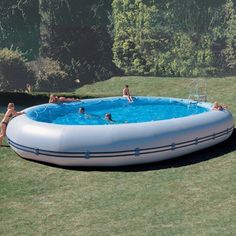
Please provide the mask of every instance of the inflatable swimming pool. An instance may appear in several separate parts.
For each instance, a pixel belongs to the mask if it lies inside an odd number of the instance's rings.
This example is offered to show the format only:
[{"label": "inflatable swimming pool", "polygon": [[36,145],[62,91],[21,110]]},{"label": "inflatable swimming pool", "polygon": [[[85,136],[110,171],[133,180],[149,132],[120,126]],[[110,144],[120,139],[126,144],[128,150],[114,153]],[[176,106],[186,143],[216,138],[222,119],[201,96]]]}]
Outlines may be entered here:
[{"label": "inflatable swimming pool", "polygon": [[[25,110],[26,114],[14,118],[9,124],[7,130],[7,136],[9,144],[14,151],[20,156],[27,159],[64,166],[117,166],[138,164],[159,161],[176,157],[209,147],[225,140],[232,134],[234,127],[233,119],[231,114],[228,110],[218,111],[211,110],[212,104],[180,99],[168,98],[144,97],[136,97],[134,102],[130,103],[124,98],[115,98],[93,99],[84,100],[80,102],[57,104],[45,104],[29,108]],[[109,122],[104,119],[105,112],[111,113],[115,122]],[[85,114],[79,114],[79,107],[85,107]]]}]

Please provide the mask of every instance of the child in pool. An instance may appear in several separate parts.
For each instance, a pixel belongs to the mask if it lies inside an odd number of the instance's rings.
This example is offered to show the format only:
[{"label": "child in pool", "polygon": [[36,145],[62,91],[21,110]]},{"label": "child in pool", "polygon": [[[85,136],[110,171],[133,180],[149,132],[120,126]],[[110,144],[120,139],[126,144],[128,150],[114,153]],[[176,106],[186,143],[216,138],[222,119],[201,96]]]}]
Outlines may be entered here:
[{"label": "child in pool", "polygon": [[84,115],[85,118],[89,119],[96,118],[94,119],[98,119],[101,117],[95,114],[89,114],[85,112],[85,108],[84,107],[80,107],[79,109],[79,113],[80,115]]},{"label": "child in pool", "polygon": [[106,113],[105,116],[105,120],[109,122],[115,122],[112,118],[111,113]]},{"label": "child in pool", "polygon": [[79,112],[81,114],[85,114],[85,108],[84,107],[80,107]]}]

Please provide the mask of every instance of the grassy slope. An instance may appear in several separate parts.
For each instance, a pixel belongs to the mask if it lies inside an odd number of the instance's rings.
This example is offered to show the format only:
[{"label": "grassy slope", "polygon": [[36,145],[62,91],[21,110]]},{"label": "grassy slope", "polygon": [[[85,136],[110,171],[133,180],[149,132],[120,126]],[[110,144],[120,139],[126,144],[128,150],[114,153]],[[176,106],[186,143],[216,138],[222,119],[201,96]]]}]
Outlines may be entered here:
[{"label": "grassy slope", "polygon": [[[164,162],[140,166],[115,169],[83,169],[71,170],[52,167],[24,160],[20,158],[9,149],[1,148],[0,153],[0,216],[1,220],[0,229],[0,235],[113,235],[235,235],[236,209],[235,210],[236,178],[235,172],[236,166],[236,147],[234,137],[221,145],[193,154]],[[80,95],[101,96],[119,95],[124,83],[129,83],[132,94],[183,97],[188,97],[188,79],[164,79],[148,78],[144,80],[136,77],[131,78],[116,78],[90,86],[86,86],[77,91]],[[210,100],[217,100],[227,103],[235,116],[236,112],[235,103],[236,77],[224,79],[210,79],[208,83]]]}]

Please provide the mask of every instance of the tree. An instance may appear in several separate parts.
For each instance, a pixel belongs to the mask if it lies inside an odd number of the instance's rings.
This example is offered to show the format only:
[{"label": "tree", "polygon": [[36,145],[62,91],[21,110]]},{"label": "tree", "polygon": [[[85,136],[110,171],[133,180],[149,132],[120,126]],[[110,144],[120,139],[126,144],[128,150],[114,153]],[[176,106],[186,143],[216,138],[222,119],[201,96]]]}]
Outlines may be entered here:
[{"label": "tree", "polygon": [[[102,79],[100,74],[104,75],[106,79],[114,68],[112,61],[112,56],[111,49],[112,41],[108,32],[107,25],[109,24],[107,11],[109,11],[111,2],[100,0],[99,1],[91,0],[41,0],[40,3],[40,10],[42,18],[41,25],[41,34],[42,44],[40,52],[42,57],[48,57],[60,62],[62,66],[74,80],[80,80],[81,83],[87,83]],[[108,71],[108,75],[103,73],[103,70]]]},{"label": "tree", "polygon": [[114,38],[113,51],[115,64],[127,74],[177,76],[194,76],[211,74],[221,71],[222,66],[222,62],[218,60],[220,52],[224,46],[224,24],[222,21],[222,15],[221,11],[224,0],[162,0],[147,0],[143,1],[139,0],[114,0],[112,5],[113,11],[114,33]]},{"label": "tree", "polygon": [[39,23],[40,19],[39,14],[39,5],[38,0],[1,0],[0,3],[0,47],[3,48],[5,47],[15,49],[19,48],[23,53],[24,51],[25,57],[29,60],[38,57],[39,43]]},{"label": "tree", "polygon": [[233,71],[236,72],[236,11],[234,7],[234,4],[232,0],[227,0],[226,4],[225,5],[225,12],[226,30],[226,34],[225,32],[226,38],[226,42],[225,40],[226,45],[225,50],[224,48],[223,53],[225,57],[226,67],[229,71]]},{"label": "tree", "polygon": [[113,51],[115,64],[127,74],[145,74],[149,72],[154,60],[152,51],[158,43],[158,39],[153,31],[153,20],[158,11],[157,7],[153,3],[149,4],[145,4],[142,0],[128,1],[114,0],[113,3],[114,38]]},{"label": "tree", "polygon": [[35,88],[37,91],[52,92],[58,92],[67,91],[71,86],[72,88],[73,84],[71,84],[71,80],[69,80],[69,77],[67,73],[61,69],[60,63],[49,58],[39,58],[36,62],[32,63],[31,62],[31,66],[35,71],[37,75],[37,79],[36,81]]}]

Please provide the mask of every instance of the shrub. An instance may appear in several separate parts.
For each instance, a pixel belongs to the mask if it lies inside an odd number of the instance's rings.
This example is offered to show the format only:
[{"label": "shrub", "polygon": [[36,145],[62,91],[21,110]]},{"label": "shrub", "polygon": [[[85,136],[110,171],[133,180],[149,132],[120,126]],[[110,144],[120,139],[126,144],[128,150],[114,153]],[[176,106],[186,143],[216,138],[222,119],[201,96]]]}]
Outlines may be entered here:
[{"label": "shrub", "polygon": [[56,92],[67,91],[71,86],[72,88],[72,83],[69,77],[68,73],[63,70],[60,65],[59,62],[49,58],[41,58],[35,62],[30,66],[33,66],[35,71],[37,72],[37,80],[35,85],[35,89],[38,91],[51,92]]},{"label": "shrub", "polygon": [[1,96],[0,105],[6,107],[9,102],[12,102],[18,105],[28,106],[41,104],[43,103],[47,103],[49,99],[49,95],[47,94],[32,94],[20,92],[0,92],[0,98]]},{"label": "shrub", "polygon": [[28,67],[22,54],[22,53],[17,50],[15,51],[5,48],[1,49],[0,50],[0,90],[5,91],[22,91],[26,89],[26,85],[29,84],[33,84],[35,80],[35,76],[33,72]]}]

